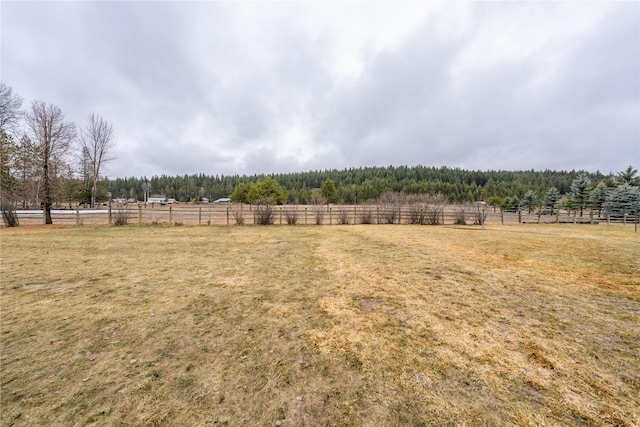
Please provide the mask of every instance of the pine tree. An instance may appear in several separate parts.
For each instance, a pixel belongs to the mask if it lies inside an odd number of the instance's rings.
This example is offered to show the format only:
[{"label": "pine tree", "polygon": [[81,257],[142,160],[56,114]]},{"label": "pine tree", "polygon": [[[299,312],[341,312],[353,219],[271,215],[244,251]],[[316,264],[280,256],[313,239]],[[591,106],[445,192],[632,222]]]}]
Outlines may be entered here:
[{"label": "pine tree", "polygon": [[589,195],[589,202],[592,209],[597,211],[600,213],[602,210],[603,206],[606,201],[610,191],[608,187],[606,186],[604,182],[599,182]]},{"label": "pine tree", "polygon": [[528,190],[524,195],[522,200],[521,201],[521,207],[527,209],[528,213],[532,213],[533,209],[538,206],[538,197],[536,193],[532,190]]},{"label": "pine tree", "polygon": [[544,207],[550,210],[552,215],[559,207],[558,202],[561,196],[561,195],[558,189],[552,186],[547,192],[544,198],[543,203]]},{"label": "pine tree", "polygon": [[583,216],[583,209],[587,206],[588,202],[589,194],[589,188],[591,184],[590,178],[585,174],[581,174],[573,180],[570,187],[572,199],[576,207],[580,209],[580,216]]},{"label": "pine tree", "polygon": [[605,212],[616,218],[621,218],[628,214],[636,217],[640,214],[640,188],[638,187],[627,184],[622,184],[611,191],[603,207]]},{"label": "pine tree", "polygon": [[328,203],[336,203],[338,200],[338,192],[333,181],[330,179],[326,179],[323,184],[320,190],[320,194],[325,197]]},{"label": "pine tree", "polygon": [[636,177],[638,171],[631,166],[627,166],[629,167],[624,171],[619,173],[617,177],[617,181],[622,184],[627,184],[636,186],[640,186],[640,177]]}]

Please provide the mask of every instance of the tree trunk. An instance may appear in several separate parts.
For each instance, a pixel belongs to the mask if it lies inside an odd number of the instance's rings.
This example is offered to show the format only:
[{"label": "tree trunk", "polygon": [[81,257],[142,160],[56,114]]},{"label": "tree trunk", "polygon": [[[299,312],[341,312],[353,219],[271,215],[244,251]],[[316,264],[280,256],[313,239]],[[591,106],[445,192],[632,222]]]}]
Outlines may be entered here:
[{"label": "tree trunk", "polygon": [[51,199],[50,188],[49,175],[48,168],[49,170],[48,159],[48,151],[49,150],[45,149],[45,159],[43,165],[43,173],[44,183],[43,187],[44,195],[43,207],[44,223],[47,224],[52,224],[51,209],[52,204]]}]

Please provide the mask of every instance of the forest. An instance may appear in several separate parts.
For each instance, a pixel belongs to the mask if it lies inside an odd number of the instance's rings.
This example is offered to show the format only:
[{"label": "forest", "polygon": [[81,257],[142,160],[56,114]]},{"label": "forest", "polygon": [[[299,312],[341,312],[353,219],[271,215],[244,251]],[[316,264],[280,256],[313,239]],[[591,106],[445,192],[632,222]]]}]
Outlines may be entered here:
[{"label": "forest", "polygon": [[599,172],[536,170],[520,171],[480,171],[446,167],[410,166],[388,166],[384,167],[364,167],[339,170],[322,170],[282,174],[233,175],[229,176],[200,174],[176,176],[129,177],[103,181],[104,197],[108,191],[113,198],[132,198],[144,201],[143,187],[146,182],[149,187],[149,194],[160,195],[180,201],[196,201],[206,198],[210,200],[230,196],[239,184],[249,184],[265,180],[268,175],[286,190],[288,203],[308,204],[315,189],[319,189],[328,178],[335,183],[339,201],[345,203],[357,203],[376,199],[386,192],[398,192],[406,194],[441,194],[448,202],[457,203],[485,200],[491,197],[514,198],[520,199],[530,190],[541,196],[554,186],[562,195],[569,193],[572,181],[582,175],[588,176],[592,182],[613,181],[614,175],[605,175]]}]

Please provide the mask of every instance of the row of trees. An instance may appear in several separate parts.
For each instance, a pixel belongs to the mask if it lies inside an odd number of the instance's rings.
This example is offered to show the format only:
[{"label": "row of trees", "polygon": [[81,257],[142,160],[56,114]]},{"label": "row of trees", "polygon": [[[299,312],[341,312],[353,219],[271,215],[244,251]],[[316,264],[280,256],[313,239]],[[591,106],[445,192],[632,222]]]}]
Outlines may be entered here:
[{"label": "row of trees", "polygon": [[590,210],[600,215],[604,213],[620,216],[629,215],[637,216],[640,212],[640,179],[637,175],[637,170],[630,166],[626,170],[618,173],[615,179],[604,179],[594,182],[587,175],[581,174],[573,180],[570,186],[570,190],[564,198],[556,188],[552,187],[542,196],[532,190],[527,191],[519,202],[515,200],[506,200],[502,202],[502,208],[514,209],[517,202],[518,208],[526,209],[529,213],[535,210],[540,210],[544,213],[553,213],[562,208],[566,210],[576,210],[582,217],[586,209]]},{"label": "row of trees", "polygon": [[114,143],[112,125],[95,113],[90,114],[85,128],[78,131],[74,123],[65,120],[65,116],[59,107],[35,99],[25,111],[21,110],[23,99],[8,86],[0,82],[0,194],[3,213],[17,207],[30,208],[43,208],[46,223],[51,224],[51,209],[54,203],[79,201],[89,203],[94,207],[99,191],[100,171],[104,163],[110,160],[109,155]]},{"label": "row of trees", "polygon": [[[287,193],[286,203],[313,204],[316,191],[329,179],[335,184],[338,202],[356,203],[379,198],[383,193],[392,192],[408,194],[443,195],[448,202],[472,202],[493,197],[511,197],[520,200],[529,189],[541,195],[551,187],[555,187],[562,194],[568,194],[572,180],[584,173],[593,181],[605,179],[614,180],[614,176],[605,176],[599,172],[589,173],[582,171],[472,171],[446,167],[404,166],[390,166],[318,171],[270,175],[271,179],[275,180]],[[194,175],[119,178],[105,182],[105,189],[115,197],[143,199],[143,185],[148,184],[153,194],[162,194],[180,201],[193,201],[205,197],[213,200],[222,197],[229,197],[241,183],[247,186],[267,179],[267,175],[242,176],[238,175],[228,176],[198,174]]]}]

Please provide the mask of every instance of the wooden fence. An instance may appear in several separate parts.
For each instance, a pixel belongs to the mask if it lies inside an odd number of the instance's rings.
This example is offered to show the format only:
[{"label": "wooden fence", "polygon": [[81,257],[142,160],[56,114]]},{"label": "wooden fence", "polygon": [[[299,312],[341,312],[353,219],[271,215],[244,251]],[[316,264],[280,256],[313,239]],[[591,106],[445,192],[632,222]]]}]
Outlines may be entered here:
[{"label": "wooden fence", "polygon": [[[552,214],[529,213],[525,211],[507,212],[483,206],[463,205],[364,205],[294,205],[272,206],[271,223],[278,225],[294,224],[299,225],[393,224],[458,225],[481,225],[481,217],[485,224],[529,223],[597,223],[617,221],[633,223],[636,219],[624,217],[616,218],[602,217],[591,211],[587,211],[581,216],[575,211],[563,211]],[[252,205],[220,204],[185,204],[160,206],[156,204],[130,204],[126,206],[111,206],[96,210],[84,209],[52,210],[52,219],[55,224],[69,224],[73,225],[94,224],[114,224],[117,219],[125,219],[128,224],[213,225],[260,224],[260,208]],[[17,211],[20,224],[43,224],[42,211],[22,211]]]}]

